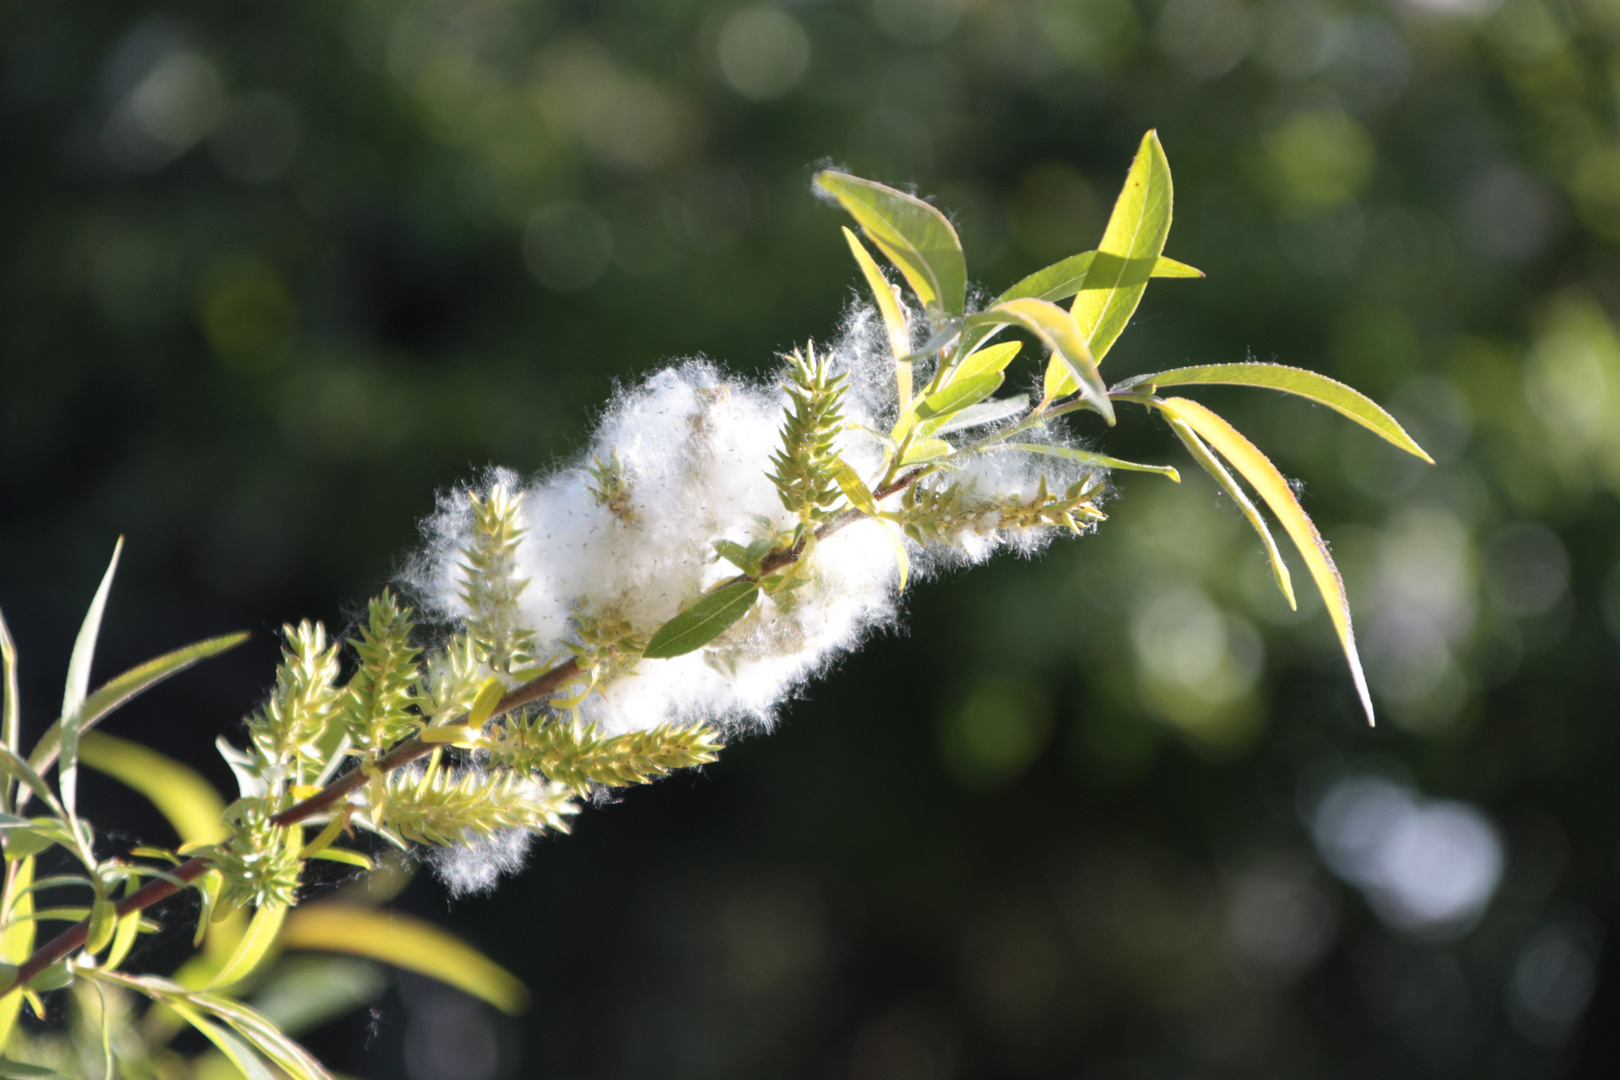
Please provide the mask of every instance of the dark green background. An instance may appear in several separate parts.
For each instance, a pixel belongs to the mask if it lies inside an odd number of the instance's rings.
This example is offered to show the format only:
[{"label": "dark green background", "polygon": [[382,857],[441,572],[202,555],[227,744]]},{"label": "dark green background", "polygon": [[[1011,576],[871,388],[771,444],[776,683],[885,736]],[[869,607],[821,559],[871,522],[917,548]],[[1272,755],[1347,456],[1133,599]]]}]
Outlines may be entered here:
[{"label": "dark green background", "polygon": [[[1615,832],[1620,608],[1620,349],[1608,312],[1620,303],[1620,8],[1609,0],[1370,3],[1305,0],[814,0],[762,9],[679,0],[319,0],[146,5],[12,1],[0,8],[0,600],[23,651],[25,716],[47,721],[74,631],[116,535],[129,543],[103,636],[102,675],[203,635],[251,627],[254,643],[175,682],[110,725],[229,781],[211,746],[269,685],[280,623],[312,616],[342,628],[400,566],[436,493],[494,463],[531,473],[575,450],[614,384],[697,352],[752,374],[797,341],[833,335],[857,280],[833,210],[808,194],[811,171],[826,161],[934,196],[958,221],[973,279],[988,290],[1094,243],[1142,131],[1159,129],[1180,196],[1167,253],[1208,271],[1208,281],[1156,283],[1107,365],[1112,375],[1255,356],[1343,377],[1392,406],[1441,464],[1413,466],[1331,413],[1261,393],[1204,392],[1296,477],[1344,568],[1384,722],[1366,730],[1319,603],[1291,619],[1272,594],[1259,546],[1205,478],[1123,477],[1099,535],[917,586],[905,620],[783,710],[779,732],[734,745],[717,764],[587,812],[493,897],[452,903],[424,875],[397,903],[444,920],[526,980],[536,1005],[514,1022],[417,980],[313,1040],[334,1067],[369,1077],[1282,1077],[1609,1076],[1620,1062],[1620,953],[1599,949],[1595,996],[1573,1027],[1527,1024],[1513,982],[1535,935],[1560,926],[1590,945],[1620,916],[1620,839]],[[1330,776],[1367,770],[1488,813],[1507,852],[1504,882],[1476,928],[1438,941],[1393,931],[1318,861],[1300,809]],[[1281,968],[1245,950],[1241,912],[1281,925],[1303,909],[1318,930]],[[1099,448],[1186,466],[1164,427],[1131,412]],[[126,841],[164,827],[97,784]]]}]

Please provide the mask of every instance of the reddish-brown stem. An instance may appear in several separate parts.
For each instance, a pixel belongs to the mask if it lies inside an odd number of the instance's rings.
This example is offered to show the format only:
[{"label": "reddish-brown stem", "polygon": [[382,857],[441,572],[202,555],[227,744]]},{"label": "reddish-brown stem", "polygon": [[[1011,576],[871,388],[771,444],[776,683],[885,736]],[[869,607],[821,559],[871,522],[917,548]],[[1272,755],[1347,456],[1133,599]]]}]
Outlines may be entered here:
[{"label": "reddish-brown stem", "polygon": [[[324,812],[366,784],[373,775],[391,771],[431,753],[437,747],[414,736],[402,742],[367,768],[355,767],[316,793],[275,816],[272,822],[287,828]],[[153,879],[117,904],[119,918],[147,909],[181,890],[181,883],[189,884],[209,870],[208,859],[195,856],[176,867],[169,879]],[[0,992],[0,996],[15,990],[86,943],[89,925],[87,920],[77,923],[40,948],[18,967],[14,981]],[[490,716],[498,716],[547,696],[581,675],[577,661],[571,658],[535,679],[514,688],[499,700]],[[771,554],[762,561],[761,573],[770,573],[797,560],[803,553],[803,543]],[[919,468],[872,492],[874,500],[883,500],[909,487],[928,471]],[[818,527],[815,539],[820,540],[864,517],[858,510],[847,510]]]}]

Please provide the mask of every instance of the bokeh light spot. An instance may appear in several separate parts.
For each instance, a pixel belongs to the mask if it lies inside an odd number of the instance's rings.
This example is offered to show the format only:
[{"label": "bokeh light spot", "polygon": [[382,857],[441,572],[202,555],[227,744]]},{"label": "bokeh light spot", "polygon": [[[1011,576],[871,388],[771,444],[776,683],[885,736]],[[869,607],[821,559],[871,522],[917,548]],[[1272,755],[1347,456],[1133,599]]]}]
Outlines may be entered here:
[{"label": "bokeh light spot", "polygon": [[721,28],[717,45],[717,59],[722,76],[730,87],[742,96],[756,100],[767,100],[781,96],[799,83],[809,66],[812,48],[805,31],[791,14],[777,7],[759,6],[742,9],[729,16]]}]

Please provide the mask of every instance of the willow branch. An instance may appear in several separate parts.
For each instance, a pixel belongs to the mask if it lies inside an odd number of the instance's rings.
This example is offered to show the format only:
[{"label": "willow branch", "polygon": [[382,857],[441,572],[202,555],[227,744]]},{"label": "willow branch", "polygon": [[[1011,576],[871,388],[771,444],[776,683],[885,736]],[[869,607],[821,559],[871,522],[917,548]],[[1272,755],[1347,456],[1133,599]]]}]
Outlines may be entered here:
[{"label": "willow branch", "polygon": [[[325,812],[368,783],[373,771],[357,766],[316,793],[276,815],[271,821],[278,826],[291,827]],[[201,856],[188,859],[163,879],[154,878],[117,904],[117,915],[121,918],[144,910],[180,891],[181,883],[192,883],[210,868],[210,860]],[[17,970],[14,980],[0,993],[1,997],[21,986],[86,943],[89,926],[88,920],[80,921],[35,951]],[[571,658],[535,679],[513,688],[498,701],[490,717],[501,715],[551,694],[581,674],[576,661]],[[375,772],[387,773],[427,755],[438,747],[412,735],[373,763]]]}]

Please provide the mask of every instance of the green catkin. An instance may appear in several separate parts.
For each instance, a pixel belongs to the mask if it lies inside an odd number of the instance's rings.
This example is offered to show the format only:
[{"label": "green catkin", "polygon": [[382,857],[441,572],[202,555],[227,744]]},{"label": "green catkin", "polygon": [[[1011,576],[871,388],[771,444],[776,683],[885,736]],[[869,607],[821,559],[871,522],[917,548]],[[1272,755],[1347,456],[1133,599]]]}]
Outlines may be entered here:
[{"label": "green catkin", "polygon": [[784,507],[809,526],[821,523],[831,516],[830,510],[842,495],[834,474],[838,459],[835,442],[845,420],[841,410],[846,375],[830,376],[825,355],[818,356],[812,344],[803,352],[796,350],[788,356],[789,366],[784,387],[791,401],[781,433],[782,448],[770,458],[774,470],[770,475]]},{"label": "green catkin", "polygon": [[481,770],[406,769],[387,776],[386,801],[379,823],[408,841],[437,846],[457,845],[507,829],[568,831],[568,818],[578,810],[565,787],[544,784],[508,769]]},{"label": "green catkin", "polygon": [[342,718],[354,748],[369,754],[378,754],[411,732],[419,720],[414,711],[414,689],[419,677],[417,659],[422,651],[409,643],[413,627],[409,608],[402,609],[387,589],[370,603],[367,623],[361,628],[360,637],[351,641],[359,662],[341,700]]},{"label": "green catkin", "polygon": [[495,671],[504,675],[533,663],[533,632],[522,627],[518,601],[528,582],[516,574],[516,551],[526,531],[519,527],[520,500],[502,483],[495,483],[486,497],[471,496],[473,527],[469,543],[462,550],[462,583],[460,595],[467,608],[465,623],[469,635],[482,654],[482,659]]}]

